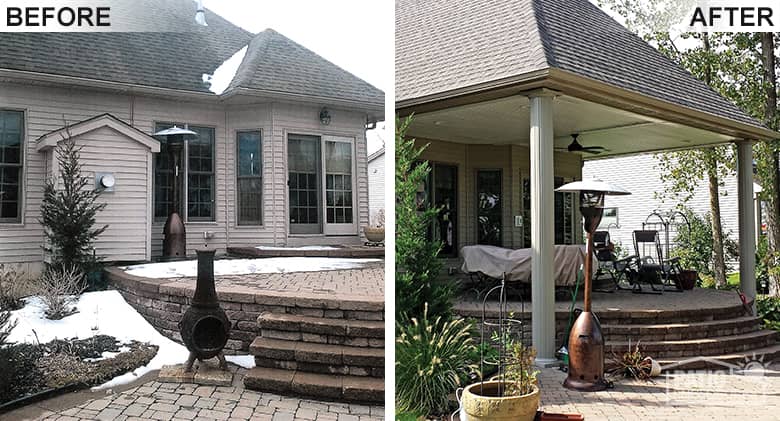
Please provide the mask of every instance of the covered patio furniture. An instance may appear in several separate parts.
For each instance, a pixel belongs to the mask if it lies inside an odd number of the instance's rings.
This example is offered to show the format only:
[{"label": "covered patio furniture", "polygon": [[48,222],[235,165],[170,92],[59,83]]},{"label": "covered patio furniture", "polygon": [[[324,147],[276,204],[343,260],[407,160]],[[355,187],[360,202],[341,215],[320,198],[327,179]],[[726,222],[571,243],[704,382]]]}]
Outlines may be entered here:
[{"label": "covered patio furniture", "polygon": [[[664,256],[657,230],[638,230],[633,232],[635,253],[634,257],[638,266],[638,274],[637,281],[633,284],[635,292],[640,293],[644,292],[661,293],[665,291],[683,292],[683,289],[679,281],[679,276],[682,270],[678,258],[670,258]],[[641,283],[646,283],[650,285],[651,291],[642,291]]]},{"label": "covered patio furniture", "polygon": [[597,231],[593,234],[594,248],[594,252],[598,262],[598,268],[593,278],[597,280],[604,279],[608,279],[613,283],[612,287],[608,289],[602,288],[593,290],[600,292],[613,292],[619,289],[629,289],[621,287],[621,282],[626,281],[632,284],[635,282],[637,275],[635,260],[635,256],[629,256],[620,260],[614,250],[614,245],[610,239],[609,231]]}]

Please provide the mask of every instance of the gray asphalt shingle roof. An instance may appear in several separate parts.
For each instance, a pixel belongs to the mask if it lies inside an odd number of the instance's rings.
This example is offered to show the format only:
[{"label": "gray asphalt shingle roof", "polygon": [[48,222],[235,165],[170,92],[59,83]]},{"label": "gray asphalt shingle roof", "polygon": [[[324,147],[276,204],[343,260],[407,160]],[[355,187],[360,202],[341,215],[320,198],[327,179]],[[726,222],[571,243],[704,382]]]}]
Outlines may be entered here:
[{"label": "gray asphalt shingle roof", "polygon": [[[206,10],[207,28],[194,23],[196,4],[193,0],[136,0],[145,8],[153,10],[152,16],[160,16],[160,25],[173,32],[37,33],[0,33],[0,69],[16,70],[180,90],[209,93],[208,87],[203,83],[202,74],[210,74],[232,55],[251,42],[247,56],[253,57],[254,70],[247,65],[242,74],[251,75],[235,85],[255,89],[273,90],[293,94],[354,101],[369,104],[383,104],[384,94],[379,90],[281,35],[270,30],[255,35],[234,25],[213,12]],[[272,33],[273,43],[257,42],[268,37]]]},{"label": "gray asphalt shingle roof", "polygon": [[762,126],[758,122],[618,23],[588,0],[509,0],[500,2],[489,0],[396,0],[396,101],[408,100],[517,76],[550,68],[556,68],[658,99],[751,125]]}]

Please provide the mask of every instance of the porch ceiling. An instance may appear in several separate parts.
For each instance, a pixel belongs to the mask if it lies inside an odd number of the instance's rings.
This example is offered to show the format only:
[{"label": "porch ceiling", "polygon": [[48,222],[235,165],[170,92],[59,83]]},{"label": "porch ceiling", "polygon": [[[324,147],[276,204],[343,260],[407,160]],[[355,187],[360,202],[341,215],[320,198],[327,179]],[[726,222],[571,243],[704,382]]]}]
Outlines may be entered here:
[{"label": "porch ceiling", "polygon": [[[554,97],[554,128],[556,148],[566,148],[571,142],[571,134],[580,133],[578,140],[583,146],[603,146],[609,150],[597,155],[583,153],[583,159],[599,159],[613,156],[674,149],[680,149],[719,144],[733,140],[730,136],[659,119],[565,95]],[[471,144],[516,144],[528,146],[530,132],[529,99],[523,95],[509,97],[416,114],[409,131],[411,137]]]}]

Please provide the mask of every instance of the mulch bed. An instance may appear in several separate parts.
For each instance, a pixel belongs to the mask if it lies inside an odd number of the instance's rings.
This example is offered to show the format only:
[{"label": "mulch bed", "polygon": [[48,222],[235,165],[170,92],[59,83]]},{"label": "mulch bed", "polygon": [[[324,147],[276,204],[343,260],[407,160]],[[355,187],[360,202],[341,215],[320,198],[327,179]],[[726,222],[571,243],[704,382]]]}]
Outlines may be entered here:
[{"label": "mulch bed", "polygon": [[[134,341],[128,344],[121,344],[113,337],[105,335],[99,335],[86,339],[55,340],[45,344],[16,344],[0,347],[0,412],[25,404],[36,397],[50,396],[62,392],[85,388],[101,384],[115,377],[145,365],[155,356],[158,350],[157,346]],[[111,358],[94,360],[102,357],[102,352],[120,352]],[[121,352],[120,347],[128,348]]]}]

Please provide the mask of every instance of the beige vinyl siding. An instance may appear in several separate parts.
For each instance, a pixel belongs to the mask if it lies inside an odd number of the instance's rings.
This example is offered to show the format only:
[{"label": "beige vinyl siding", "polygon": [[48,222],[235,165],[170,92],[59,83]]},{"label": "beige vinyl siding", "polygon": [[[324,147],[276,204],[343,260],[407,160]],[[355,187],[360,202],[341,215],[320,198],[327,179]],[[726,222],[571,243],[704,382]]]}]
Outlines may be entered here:
[{"label": "beige vinyl siding", "polygon": [[76,137],[76,144],[81,146],[82,174],[91,181],[95,179],[95,172],[112,173],[117,181],[114,191],[102,193],[98,201],[107,205],[97,216],[95,227],[110,226],[97,240],[95,244],[96,253],[109,261],[146,261],[148,244],[146,220],[149,198],[147,194],[147,181],[150,176],[148,162],[149,148],[106,127]]},{"label": "beige vinyl siding", "polygon": [[[54,172],[53,155],[35,151],[35,141],[44,134],[62,128],[65,123],[73,124],[107,112],[145,133],[152,134],[155,122],[179,122],[215,128],[215,220],[210,222],[186,222],[188,255],[205,245],[223,254],[228,246],[322,244],[360,242],[359,227],[368,223],[368,185],[364,113],[328,107],[332,116],[331,125],[321,126],[318,116],[321,106],[269,102],[243,105],[226,105],[222,103],[173,100],[154,97],[95,92],[86,90],[9,84],[0,83],[0,109],[12,109],[25,111],[23,210],[22,224],[0,224],[0,263],[40,263],[43,259],[43,233],[38,220],[45,177]],[[355,139],[356,171],[356,203],[357,226],[354,235],[330,237],[323,236],[288,238],[286,145],[288,133],[346,136]],[[119,226],[126,218],[119,207],[110,207],[102,217],[112,226],[100,240],[99,249],[108,259],[134,260],[148,252],[141,250],[149,247],[152,258],[161,256],[164,220],[153,221],[152,178],[143,181],[133,175],[154,165],[149,153],[143,161],[123,140],[117,150],[85,150],[83,156],[100,164],[85,166],[91,173],[102,168],[117,175],[117,188],[121,189],[127,179],[134,191],[114,195],[118,203],[129,206],[133,222]],[[263,146],[263,224],[259,226],[236,226],[235,132],[244,129],[261,130]],[[108,133],[99,130],[84,136],[106,147]],[[143,240],[135,244],[142,232],[151,236],[151,244]],[[146,208],[144,222],[135,223],[135,218]],[[145,181],[148,194],[146,202],[140,194]],[[213,238],[203,238],[209,232]]]},{"label": "beige vinyl siding", "polygon": [[48,173],[46,159],[46,154],[35,151],[35,141],[42,135],[61,128],[65,122],[74,123],[108,112],[121,119],[129,118],[130,102],[129,97],[116,94],[112,95],[52,87],[24,86],[0,83],[0,109],[16,109],[25,111],[23,190],[23,201],[22,222],[18,224],[0,224],[0,262],[19,263],[40,263],[43,259],[43,230],[38,222],[44,183]]},{"label": "beige vinyl siding", "polygon": [[[477,243],[477,235],[476,215],[477,211],[476,194],[476,172],[481,169],[502,171],[502,246],[510,248],[518,248],[523,246],[523,227],[514,227],[514,215],[522,215],[522,178],[530,175],[530,152],[528,147],[520,145],[473,145],[437,140],[417,139],[417,146],[429,145],[420,158],[430,161],[458,166],[458,247]],[[554,175],[575,179],[581,179],[581,158],[575,154],[556,152],[554,156]],[[580,239],[579,222],[575,222],[576,239]],[[580,221],[577,213],[574,221]]]}]

